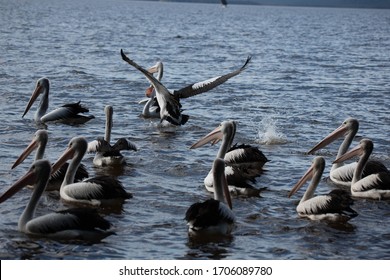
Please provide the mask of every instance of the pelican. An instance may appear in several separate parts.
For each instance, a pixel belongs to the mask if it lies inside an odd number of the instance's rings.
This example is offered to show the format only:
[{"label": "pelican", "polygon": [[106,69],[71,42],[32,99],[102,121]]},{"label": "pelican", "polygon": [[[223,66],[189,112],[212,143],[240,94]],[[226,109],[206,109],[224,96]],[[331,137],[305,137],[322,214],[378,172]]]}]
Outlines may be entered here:
[{"label": "pelican", "polygon": [[37,160],[32,165],[28,172],[10,187],[0,198],[0,203],[5,201],[27,185],[34,184],[34,189],[30,199],[19,220],[18,225],[19,231],[31,235],[64,240],[77,240],[98,241],[114,233],[112,231],[108,231],[111,226],[109,222],[100,216],[92,209],[80,209],[76,208],[59,211],[34,218],[35,210],[42,194],[47,184],[51,171],[51,167],[48,160]]},{"label": "pelican", "polygon": [[46,114],[48,108],[49,102],[49,80],[46,78],[42,78],[37,81],[35,90],[32,95],[24,112],[22,117],[24,117],[40,94],[43,94],[37,110],[34,117],[34,121],[44,123],[53,122],[62,123],[71,125],[78,124],[84,124],[95,117],[92,115],[80,115],[90,111],[79,103],[81,102],[73,103],[66,104]]},{"label": "pelican", "polygon": [[372,174],[369,175],[363,178],[362,176],[363,170],[373,150],[373,142],[368,139],[362,139],[358,145],[346,153],[337,158],[334,162],[337,163],[342,162],[356,156],[360,156],[356,167],[354,170],[353,176],[351,184],[351,190],[352,196],[357,197],[374,199],[378,200],[385,199],[390,199],[390,171],[384,171]]},{"label": "pelican", "polygon": [[96,152],[95,156],[93,160],[94,165],[99,166],[105,166],[118,165],[125,164],[125,157],[121,154],[120,150],[132,150],[137,151],[137,147],[131,141],[126,138],[121,138],[113,145],[110,144],[111,136],[111,132],[113,124],[113,110],[112,106],[108,105],[105,108],[106,121],[105,128],[105,135],[104,139],[100,138],[89,143],[88,144],[88,152]]},{"label": "pelican", "polygon": [[[36,153],[35,160],[38,160],[43,158],[48,139],[48,134],[46,130],[37,130],[35,133],[33,138],[31,142],[21,154],[10,169],[13,169],[21,163],[36,149]],[[50,191],[59,190],[64,178],[68,165],[66,162],[59,170],[51,175],[47,186],[45,190]],[[84,165],[80,164],[75,175],[75,180],[76,182],[88,177],[88,173]],[[27,187],[32,187],[31,185]]]},{"label": "pelican", "polygon": [[[156,95],[156,91],[155,91],[153,86],[151,85],[146,89],[145,94],[147,98],[141,101],[140,104],[145,104],[141,115],[146,118],[160,118],[160,107],[157,100]],[[163,63],[159,60],[154,66],[150,67],[147,71],[152,74],[157,72],[157,80],[161,82],[161,80],[163,76]]]},{"label": "pelican", "polygon": [[140,101],[139,104],[144,104],[144,106],[141,115],[145,118],[160,118],[160,108],[158,104],[157,98],[156,98],[154,89],[153,89],[150,91],[150,86],[147,90],[148,91],[146,94],[147,98],[143,100]]},{"label": "pelican", "polygon": [[235,221],[235,216],[231,209],[232,209],[232,204],[224,172],[225,164],[223,159],[218,158],[214,160],[213,167],[213,175],[215,188],[214,199],[209,199],[204,202],[193,203],[186,212],[185,219],[189,227],[188,232],[190,236],[209,235],[223,235],[230,234],[233,229]]},{"label": "pelican", "polygon": [[[256,177],[260,176],[263,171],[263,166],[268,160],[264,154],[256,147],[244,144],[240,145],[232,145],[236,130],[236,121],[224,121],[216,128],[189,148],[192,149],[200,147],[211,141],[213,145],[222,139],[222,142],[217,155],[217,158],[221,158],[225,160],[226,164],[225,172],[229,186],[229,190],[233,193],[252,196],[259,196],[262,189],[255,189],[249,182],[254,183]],[[208,191],[213,192],[213,174],[211,169],[204,181],[205,186]]]},{"label": "pelican", "polygon": [[83,137],[73,137],[70,141],[66,150],[53,165],[53,171],[55,171],[65,162],[69,159],[71,159],[63,182],[60,189],[60,197],[64,202],[98,207],[101,206],[114,206],[119,204],[125,200],[132,197],[132,194],[125,191],[120,181],[110,176],[99,176],[86,179],[80,182],[74,183],[75,172],[86,152],[88,144],[86,139]]},{"label": "pelican", "polygon": [[334,222],[345,222],[358,215],[350,206],[353,205],[353,201],[347,191],[339,189],[332,190],[329,194],[325,195],[314,196],[314,193],[321,179],[325,166],[325,161],[323,157],[315,157],[311,166],[304,175],[291,190],[288,196],[289,198],[298,191],[307,181],[311,179],[311,182],[299,203],[296,209],[300,217],[306,217],[312,220],[326,220]]},{"label": "pelican", "polygon": [[239,69],[227,74],[209,79],[202,82],[195,83],[185,87],[177,91],[170,91],[148,71],[143,68],[127,57],[121,49],[122,59],[143,73],[150,82],[155,90],[158,103],[160,107],[160,116],[161,122],[166,121],[174,125],[184,125],[188,120],[189,116],[182,113],[180,101],[181,98],[185,98],[199,94],[210,90],[225,82],[229,79],[239,74],[245,69],[251,58],[252,57],[248,57],[244,65]]},{"label": "pelican", "polygon": [[[351,118],[347,118],[341,125],[322,140],[311,149],[307,154],[312,154],[316,151],[328,145],[334,141],[339,138],[344,137],[344,139],[340,146],[338,151],[337,158],[341,156],[346,153],[352,142],[359,128],[359,123],[357,119]],[[330,180],[337,185],[346,187],[350,187],[354,171],[356,167],[357,163],[356,162],[352,163],[343,165],[342,163],[333,163],[330,173]],[[377,161],[372,161],[370,160],[367,164],[363,172],[363,177],[367,176],[367,175],[384,171],[388,171],[386,167],[381,163]]]}]

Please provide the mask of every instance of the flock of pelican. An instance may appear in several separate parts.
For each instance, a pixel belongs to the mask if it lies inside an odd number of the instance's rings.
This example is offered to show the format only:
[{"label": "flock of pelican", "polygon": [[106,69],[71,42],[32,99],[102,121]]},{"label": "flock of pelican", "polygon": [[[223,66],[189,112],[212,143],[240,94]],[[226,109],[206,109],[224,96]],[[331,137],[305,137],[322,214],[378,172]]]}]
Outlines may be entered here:
[{"label": "flock of pelican", "polygon": [[[119,139],[111,146],[111,132],[113,125],[113,108],[109,104],[105,108],[106,120],[105,135],[89,142],[83,137],[74,137],[56,161],[52,164],[44,158],[48,137],[47,131],[41,129],[36,132],[31,142],[11,167],[16,168],[36,149],[35,159],[29,170],[4,193],[0,197],[1,204],[26,186],[33,189],[30,200],[19,219],[18,229],[26,234],[58,239],[98,241],[114,233],[109,222],[98,214],[97,209],[121,204],[132,196],[117,178],[110,176],[89,177],[86,167],[81,163],[86,153],[95,153],[93,164],[99,166],[116,166],[125,164],[125,158],[120,151],[127,150],[137,150],[137,146],[125,137]],[[313,154],[339,138],[344,137],[330,172],[330,179],[336,188],[326,195],[315,195],[315,191],[321,180],[325,166],[325,159],[320,156],[315,157],[308,170],[289,192],[288,197],[293,195],[310,179],[310,183],[296,209],[299,216],[315,220],[326,220],[336,222],[346,222],[359,214],[351,208],[355,197],[381,200],[390,198],[390,172],[383,164],[368,160],[373,150],[373,142],[368,139],[362,139],[357,147],[348,150],[358,130],[359,124],[356,119],[349,118],[343,122],[341,126],[327,136],[311,149],[307,154]],[[233,121],[223,121],[219,126],[193,144],[190,148],[195,149],[210,143],[214,145],[222,141],[210,171],[204,179],[205,188],[215,196],[203,202],[193,203],[185,213],[189,236],[228,235],[234,230],[236,218],[232,208],[231,194],[260,197],[261,189],[254,187],[256,180],[263,172],[263,167],[269,160],[258,148],[247,144],[233,144],[237,123]],[[188,115],[182,114],[181,99],[209,91],[242,72],[247,66],[251,58],[247,59],[242,67],[232,72],[190,85],[176,91],[169,91],[161,82],[163,74],[163,66],[162,61],[146,70],[130,59],[121,51],[122,59],[141,72],[152,84],[146,91],[147,100],[142,113],[144,117],[159,118],[162,124],[176,126],[185,124],[190,119]],[[38,80],[34,91],[22,116],[26,115],[37,98],[42,94],[34,119],[38,123],[58,122],[72,125],[85,123],[94,118],[92,115],[83,115],[89,111],[79,103],[67,104],[46,114],[49,103],[49,79],[43,78]],[[44,191],[58,191],[61,201],[70,208],[34,218],[39,199]],[[351,164],[342,164],[347,160],[354,157],[359,157],[358,161]],[[157,79],[152,75],[157,73]]]}]

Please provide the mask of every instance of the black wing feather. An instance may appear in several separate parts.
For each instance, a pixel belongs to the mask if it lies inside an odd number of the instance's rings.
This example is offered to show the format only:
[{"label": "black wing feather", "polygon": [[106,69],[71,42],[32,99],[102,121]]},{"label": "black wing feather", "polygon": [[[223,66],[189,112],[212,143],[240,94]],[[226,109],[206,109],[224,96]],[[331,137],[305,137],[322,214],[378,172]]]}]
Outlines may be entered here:
[{"label": "black wing feather", "polygon": [[[250,55],[246,61],[244,65],[239,69],[224,75],[210,79],[206,81],[189,85],[179,90],[174,91],[173,93],[176,98],[177,99],[186,98],[202,93],[206,92],[222,84],[228,80],[229,79],[239,74],[244,70],[251,59]],[[196,86],[199,84],[201,86]]]}]

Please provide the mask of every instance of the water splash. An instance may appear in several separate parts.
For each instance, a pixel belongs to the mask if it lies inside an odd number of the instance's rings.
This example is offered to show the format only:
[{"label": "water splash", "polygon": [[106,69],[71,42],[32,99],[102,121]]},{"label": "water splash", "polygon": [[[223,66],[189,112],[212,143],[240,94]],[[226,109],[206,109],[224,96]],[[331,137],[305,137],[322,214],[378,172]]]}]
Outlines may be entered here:
[{"label": "water splash", "polygon": [[287,143],[287,137],[282,133],[278,131],[278,126],[277,128],[276,120],[271,117],[266,117],[268,118],[265,118],[260,122],[255,142],[261,144],[272,145],[279,144],[283,144]]}]

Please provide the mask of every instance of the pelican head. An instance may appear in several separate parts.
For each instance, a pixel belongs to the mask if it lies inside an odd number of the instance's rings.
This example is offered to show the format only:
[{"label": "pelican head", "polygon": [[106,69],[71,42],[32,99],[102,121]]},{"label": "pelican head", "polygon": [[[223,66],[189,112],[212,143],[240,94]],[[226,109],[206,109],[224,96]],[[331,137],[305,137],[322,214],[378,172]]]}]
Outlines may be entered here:
[{"label": "pelican head", "polygon": [[306,172],[302,177],[294,186],[291,190],[288,195],[289,198],[297,192],[308,180],[312,179],[314,174],[322,174],[324,170],[325,166],[325,161],[323,157],[320,156],[313,159],[312,164]]},{"label": "pelican head", "polygon": [[49,80],[46,78],[42,78],[37,81],[36,86],[34,91],[22,116],[22,118],[24,117],[40,94],[44,92],[48,92],[49,90]]},{"label": "pelican head", "polygon": [[41,186],[41,189],[36,191],[40,193],[39,196],[44,190],[46,186],[50,176],[51,166],[48,160],[38,160],[33,163],[28,172],[13,184],[4,194],[0,196],[0,204],[6,200],[11,197],[19,191],[24,187],[28,185],[33,185],[40,181],[46,184]]},{"label": "pelican head", "polygon": [[[163,76],[163,63],[160,61],[158,61],[155,65],[147,69],[147,71],[151,74],[157,73],[157,78],[160,82]],[[155,96],[155,93],[153,85],[151,85],[146,89],[145,94],[147,97],[152,98]]]},{"label": "pelican head", "polygon": [[162,61],[158,61],[156,64],[148,69],[147,70],[148,72],[152,74],[157,73],[161,73],[161,77],[162,79],[163,71],[163,65]]},{"label": "pelican head", "polygon": [[351,118],[347,118],[340,126],[328,135],[311,149],[311,150],[308,151],[308,154],[312,154],[316,151],[328,145],[337,139],[343,137],[348,134],[352,132],[354,134],[350,137],[354,137],[357,132],[359,128],[359,123],[357,119]]},{"label": "pelican head", "polygon": [[231,141],[234,137],[234,136],[236,129],[236,122],[232,120],[228,120],[230,121],[225,121],[223,122],[217,127],[208,134],[195,143],[190,147],[190,149],[194,149],[202,146],[210,142],[213,145],[217,143],[221,140],[223,139],[224,135],[231,135]]},{"label": "pelican head", "polygon": [[337,158],[336,159],[333,163],[337,163],[346,161],[347,160],[356,156],[362,157],[364,154],[369,155],[372,153],[373,149],[374,146],[372,141],[369,139],[364,138],[364,139],[361,140],[359,144],[343,155]]},{"label": "pelican head", "polygon": [[46,146],[48,139],[48,134],[46,130],[37,130],[35,133],[33,138],[31,142],[15,162],[11,168],[12,169],[14,168],[24,161],[27,157],[29,155],[37,148],[40,146],[44,148],[41,155],[38,155],[38,158],[42,158],[44,149]]},{"label": "pelican head", "polygon": [[80,162],[86,152],[88,147],[88,143],[86,139],[83,137],[75,137],[70,140],[70,141],[66,149],[63,153],[53,165],[52,168],[52,174],[58,170],[66,161],[73,158],[78,158]]}]

